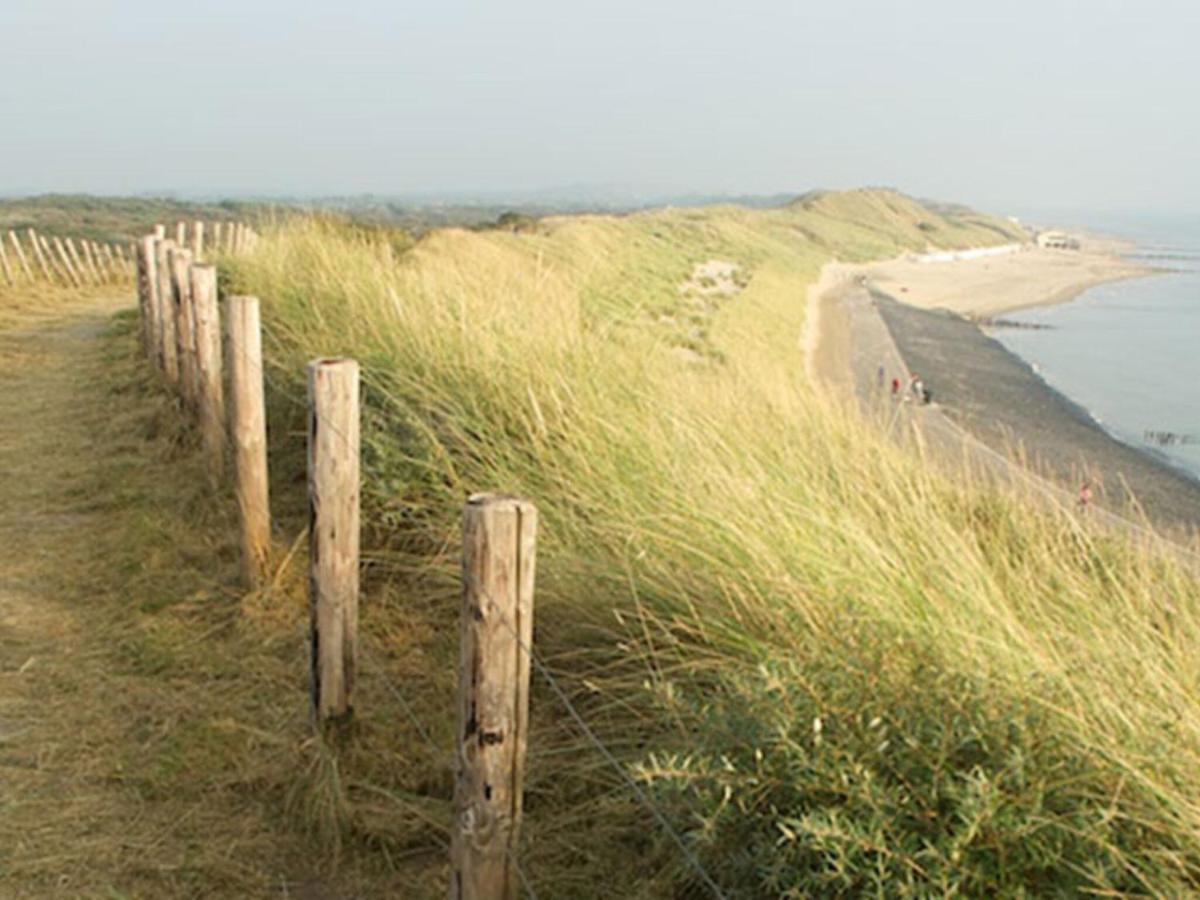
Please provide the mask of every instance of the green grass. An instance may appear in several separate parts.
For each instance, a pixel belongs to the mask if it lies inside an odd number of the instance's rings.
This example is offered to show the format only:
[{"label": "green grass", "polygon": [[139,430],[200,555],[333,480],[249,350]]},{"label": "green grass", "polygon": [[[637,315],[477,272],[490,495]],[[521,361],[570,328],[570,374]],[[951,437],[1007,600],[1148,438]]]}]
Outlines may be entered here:
[{"label": "green grass", "polygon": [[[361,741],[336,762],[354,848],[377,855],[436,848],[451,792],[445,749],[453,727],[458,527],[463,498],[476,489],[522,493],[541,508],[535,646],[597,733],[650,792],[729,896],[1185,894],[1200,882],[1200,711],[1196,705],[1200,587],[1174,560],[993,489],[946,478],[807,385],[799,347],[807,286],[828,259],[867,260],[927,246],[977,246],[1016,238],[1009,224],[960,209],[935,210],[888,191],[812,195],[781,209],[712,208],[546,219],[520,232],[435,231],[405,251],[374,234],[298,220],[266,236],[254,253],[231,263],[226,285],[264,298],[275,490],[286,519],[299,524],[304,362],[317,355],[354,354],[365,368],[366,649],[401,686],[435,740],[428,747],[407,718],[381,718],[364,704]],[[678,853],[540,683],[535,690],[524,861],[542,896],[684,896],[704,894]],[[703,303],[678,288],[707,259],[735,262],[744,291]]]},{"label": "green grass", "polygon": [[242,201],[198,202],[158,198],[113,198],[68,194],[50,194],[33,197],[0,200],[0,234],[14,228],[21,232],[30,227],[46,235],[89,239],[101,242],[126,243],[135,240],[152,231],[155,225],[202,219],[208,221],[253,221],[266,214],[270,208],[263,204]]}]

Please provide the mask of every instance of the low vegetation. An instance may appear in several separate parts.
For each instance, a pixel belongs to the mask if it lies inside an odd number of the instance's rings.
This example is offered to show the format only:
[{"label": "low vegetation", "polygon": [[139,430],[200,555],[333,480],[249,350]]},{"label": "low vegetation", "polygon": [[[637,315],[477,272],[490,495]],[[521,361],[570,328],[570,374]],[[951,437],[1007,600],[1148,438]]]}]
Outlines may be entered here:
[{"label": "low vegetation", "polygon": [[[1041,895],[1187,893],[1200,882],[1200,715],[1195,698],[1200,586],[1177,562],[982,486],[949,482],[806,384],[798,346],[806,287],[824,261],[877,258],[928,245],[956,247],[1015,239],[1009,224],[970,213],[932,210],[891,192],[810,195],[785,209],[704,208],[611,217],[549,218],[521,231],[435,231],[401,254],[379,238],[299,221],[271,236],[231,270],[231,285],[265,299],[276,444],[296,441],[303,363],[313,355],[352,354],[364,363],[369,592],[364,608],[372,652],[386,655],[436,747],[449,747],[458,519],[465,494],[484,488],[533,498],[542,510],[536,650],[601,740],[646,790],[728,897],[947,893]],[[536,692],[525,865],[544,896],[591,896],[601,879],[612,896],[704,895],[703,880],[542,683]],[[347,799],[348,830],[367,844],[381,835],[354,812],[354,796],[396,798],[385,818],[446,821],[450,782],[444,759],[424,753],[410,721],[370,722],[390,735],[371,764]],[[745,287],[702,306],[678,287],[707,259],[733,262]]]},{"label": "low vegetation", "polygon": [[152,231],[156,224],[201,219],[211,222],[256,220],[271,211],[263,204],[239,201],[200,202],[159,198],[111,198],[86,195],[50,194],[28,198],[0,199],[0,236],[12,228],[21,231],[30,227],[49,236],[68,236],[104,242],[122,243],[132,241]]},{"label": "low vegetation", "polygon": [[[778,209],[711,208],[544,219],[511,228],[435,231],[421,237],[304,218],[270,229],[251,255],[221,262],[226,286],[264,299],[274,506],[281,536],[271,585],[239,602],[228,501],[192,495],[184,503],[146,482],[120,507],[155,531],[150,561],[131,558],[124,538],[106,592],[122,610],[126,591],[144,597],[122,623],[127,667],[169,676],[183,698],[221,684],[199,715],[180,699],[146,731],[138,791],[162,801],[215,784],[239,815],[270,815],[273,829],[304,822],[345,884],[441,896],[450,816],[458,612],[458,533],[464,496],[481,488],[525,494],[541,508],[533,710],[522,867],[539,897],[708,897],[707,877],[727,896],[1186,895],[1200,883],[1200,711],[1195,700],[1200,585],[1176,557],[1083,527],[1075,518],[933,469],[806,382],[800,348],[807,288],[825,261],[877,258],[928,245],[959,247],[1014,239],[1007,223],[958,209],[933,209],[887,191],[813,195]],[[364,367],[365,628],[356,732],[338,747],[311,740],[304,718],[303,571],[297,551],[304,524],[304,363],[316,355],[354,354]],[[269,890],[268,852],[193,852],[171,837],[172,873],[184,890],[218,876],[247,895]],[[127,320],[116,337],[124,395],[156,399],[155,387],[132,376],[133,328]],[[179,721],[231,738],[210,758],[171,739]],[[729,291],[689,289],[697,271],[731,272]],[[144,591],[141,582],[173,570],[196,584]],[[630,787],[631,779],[665,818],[686,854]],[[157,432],[146,439],[169,456],[180,440]],[[168,428],[172,411],[155,408],[144,427]],[[564,707],[564,695],[606,750],[602,752]],[[285,840],[282,865],[307,872]],[[167,531],[154,516],[179,504]],[[225,722],[219,698],[237,698]],[[248,849],[247,830],[227,846]]]}]

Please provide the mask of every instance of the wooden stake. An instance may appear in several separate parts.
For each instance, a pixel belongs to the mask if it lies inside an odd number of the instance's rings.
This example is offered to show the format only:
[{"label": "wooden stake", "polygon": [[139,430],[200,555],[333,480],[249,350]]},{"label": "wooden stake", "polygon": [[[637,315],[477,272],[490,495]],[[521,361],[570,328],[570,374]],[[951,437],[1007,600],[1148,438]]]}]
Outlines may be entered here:
[{"label": "wooden stake", "polygon": [[177,346],[175,304],[169,259],[170,253],[175,247],[174,242],[164,238],[155,240],[155,256],[158,285],[157,293],[159,306],[158,323],[159,327],[158,346],[161,352],[163,372],[169,384],[176,385],[179,381],[179,362]]},{"label": "wooden stake", "polygon": [[148,257],[144,250],[144,244],[139,244],[137,256],[137,270],[135,283],[138,301],[140,332],[140,337],[143,353],[153,360],[154,352],[153,340],[154,328],[151,295],[150,266]]},{"label": "wooden stake", "polygon": [[39,252],[39,258],[44,261],[48,261],[48,269],[51,274],[49,280],[53,283],[60,280],[64,285],[69,286],[73,283],[66,268],[55,254],[49,241],[42,235],[37,234],[30,229],[30,236]]},{"label": "wooden stake", "polygon": [[231,428],[235,471],[235,487],[240,517],[244,575],[248,585],[253,588],[263,583],[270,547],[270,521],[268,485],[266,422],[259,303],[258,298],[250,296],[229,296],[226,305],[228,358],[230,371]]},{"label": "wooden stake", "polygon": [[180,220],[176,225],[175,243],[179,249],[186,249],[187,247],[186,222]]},{"label": "wooden stake", "polygon": [[[32,281],[34,276],[22,247],[15,231],[9,230],[8,236],[19,264],[27,280]],[[43,269],[45,268],[43,260],[42,265]],[[49,274],[45,273],[48,280]]]},{"label": "wooden stake", "polygon": [[84,259],[87,270],[94,283],[99,285],[104,280],[100,271],[91,242],[81,238],[80,243],[82,250],[82,255]]},{"label": "wooden stake", "polygon": [[215,221],[212,226],[213,238],[212,243],[216,253],[220,253],[223,251],[222,236],[222,222],[218,221]]},{"label": "wooden stake", "polygon": [[536,508],[526,500],[490,494],[473,495],[466,505],[463,533],[463,600],[461,620],[459,711],[456,753],[455,814],[451,839],[451,900],[517,900],[519,883],[515,862],[520,827],[527,734],[537,517]]},{"label": "wooden stake", "polygon": [[164,240],[166,237],[166,227],[162,224],[155,224],[154,237],[158,240]]},{"label": "wooden stake", "polygon": [[198,409],[198,383],[194,309],[192,301],[190,275],[191,251],[176,246],[168,252],[170,270],[179,374],[180,391],[185,409],[194,415]]},{"label": "wooden stake", "polygon": [[190,268],[192,298],[195,317],[195,333],[200,425],[211,485],[215,489],[219,487],[224,473],[225,424],[225,410],[223,390],[221,334],[217,298],[217,274],[214,265],[194,264]]},{"label": "wooden stake", "polygon": [[193,221],[192,230],[191,251],[196,262],[200,262],[203,258],[204,240],[204,222],[199,220]]},{"label": "wooden stake", "polygon": [[347,721],[353,714],[353,691],[356,673],[359,572],[359,366],[353,359],[314,360],[308,367],[309,416],[308,459],[311,635],[312,641],[312,696],[317,722]]},{"label": "wooden stake", "polygon": [[6,284],[15,285],[16,281],[11,267],[2,241],[0,241],[0,271],[2,269]]},{"label": "wooden stake", "polygon": [[145,317],[144,321],[145,333],[146,353],[156,367],[162,367],[161,330],[159,319],[161,313],[155,244],[157,239],[149,235],[142,238],[135,246],[135,257],[137,261],[139,274],[139,297],[144,290],[145,304]]},{"label": "wooden stake", "polygon": [[75,268],[69,255],[66,247],[63,242],[58,236],[53,237],[53,246],[67,274],[70,284],[76,287],[83,287],[83,282]]},{"label": "wooden stake", "polygon": [[81,284],[92,284],[97,280],[89,270],[84,261],[83,256],[76,246],[75,243],[71,237],[65,237],[64,242],[70,257],[80,278]]}]

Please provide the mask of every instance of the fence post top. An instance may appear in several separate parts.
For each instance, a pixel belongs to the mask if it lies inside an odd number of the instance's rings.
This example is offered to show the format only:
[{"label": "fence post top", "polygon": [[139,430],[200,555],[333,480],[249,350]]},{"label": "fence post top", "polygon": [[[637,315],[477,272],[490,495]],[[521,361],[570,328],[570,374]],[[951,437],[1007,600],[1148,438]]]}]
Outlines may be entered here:
[{"label": "fence post top", "polygon": [[343,368],[356,373],[359,367],[357,360],[347,357],[331,357],[329,358],[317,358],[310,361],[307,367],[310,372],[314,372],[321,370],[341,369]]},{"label": "fence post top", "polygon": [[467,500],[468,507],[479,509],[488,508],[510,508],[525,513],[537,511],[535,505],[530,501],[516,495],[496,492],[482,492],[470,494]]}]

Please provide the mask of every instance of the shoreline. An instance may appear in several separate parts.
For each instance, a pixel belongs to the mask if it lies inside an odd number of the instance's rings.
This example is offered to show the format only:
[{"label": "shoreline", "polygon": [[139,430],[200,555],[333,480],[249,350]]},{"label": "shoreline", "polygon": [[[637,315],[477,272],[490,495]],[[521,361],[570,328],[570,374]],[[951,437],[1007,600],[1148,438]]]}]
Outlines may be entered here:
[{"label": "shoreline", "polygon": [[859,272],[875,288],[905,304],[924,309],[945,309],[973,319],[986,319],[1021,310],[1070,302],[1092,287],[1111,282],[1151,276],[1168,271],[1125,258],[1136,247],[1131,243],[1084,235],[1079,250],[1048,250],[1031,246],[1007,255],[943,262],[921,262],[909,256],[859,267]]},{"label": "shoreline", "polygon": [[[935,400],[929,411],[967,435],[988,452],[1026,461],[1010,463],[1071,498],[1084,477],[1097,483],[1097,506],[1121,516],[1134,501],[1156,525],[1192,533],[1200,526],[1200,479],[1160,454],[1125,442],[1096,421],[1091,412],[1050,385],[1024,360],[991,335],[981,316],[1069,302],[1099,284],[1162,273],[1169,270],[1132,264],[1110,254],[1097,272],[1094,253],[1072,266],[1070,257],[1060,263],[1050,286],[1029,284],[1040,266],[1011,265],[997,273],[976,264],[973,288],[998,286],[1001,275],[1015,277],[1016,284],[1002,285],[998,293],[972,292],[958,310],[934,308],[882,290],[871,274],[912,271],[912,261],[898,260],[861,266],[831,265],[840,277],[822,271],[818,334],[806,337],[817,349],[810,357],[813,371],[826,384],[847,384],[862,397],[871,394],[875,361],[863,358],[881,352],[880,332],[886,332],[892,355],[878,361],[903,375],[920,371]],[[954,272],[962,263],[938,264],[941,291],[953,290]],[[839,341],[863,344],[835,354],[828,352],[828,333],[842,331]],[[866,286],[857,281],[866,274]]]}]

